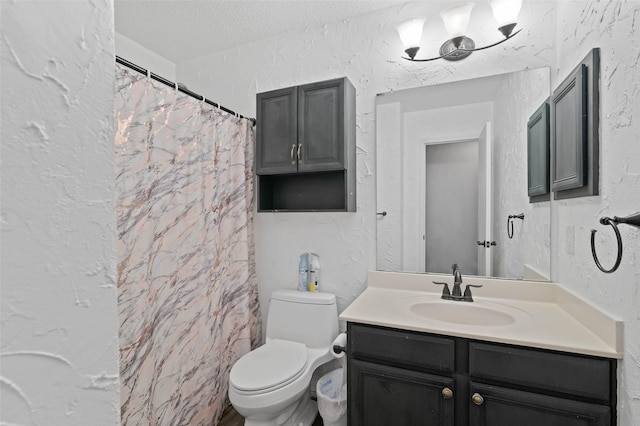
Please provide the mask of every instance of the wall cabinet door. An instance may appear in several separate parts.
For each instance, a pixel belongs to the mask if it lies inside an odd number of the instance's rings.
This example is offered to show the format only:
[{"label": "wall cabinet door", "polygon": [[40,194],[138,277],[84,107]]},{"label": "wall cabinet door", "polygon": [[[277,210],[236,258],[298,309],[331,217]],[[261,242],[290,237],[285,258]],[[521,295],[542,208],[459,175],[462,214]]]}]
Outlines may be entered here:
[{"label": "wall cabinet door", "polygon": [[594,48],[589,53],[566,79],[555,89],[551,98],[551,181],[551,187],[555,199],[563,199],[599,195],[599,189],[600,89],[600,57],[599,48]]},{"label": "wall cabinet door", "polygon": [[345,79],[338,79],[298,86],[298,142],[300,149],[300,156],[298,164],[298,172],[304,172],[338,170],[344,169],[345,124],[344,107]]},{"label": "wall cabinet door", "polygon": [[297,137],[298,128],[297,119],[297,112],[298,108],[296,87],[293,87],[257,94],[257,110],[256,117],[258,125],[256,131],[256,171],[258,175],[290,173],[297,173],[297,150],[298,146]]},{"label": "wall cabinet door", "polygon": [[552,189],[558,191],[582,187],[586,184],[587,177],[587,65],[581,64],[554,92],[552,99],[554,115],[554,129]]},{"label": "wall cabinet door", "polygon": [[352,360],[349,364],[349,426],[387,426],[394,425],[421,426],[454,426],[454,403],[453,394],[449,395],[449,391],[453,392],[453,378],[439,376],[357,360]]},{"label": "wall cabinet door", "polygon": [[470,426],[477,426],[537,426],[610,426],[611,413],[609,407],[551,396],[511,389],[474,383],[471,382],[471,396],[469,403]]}]

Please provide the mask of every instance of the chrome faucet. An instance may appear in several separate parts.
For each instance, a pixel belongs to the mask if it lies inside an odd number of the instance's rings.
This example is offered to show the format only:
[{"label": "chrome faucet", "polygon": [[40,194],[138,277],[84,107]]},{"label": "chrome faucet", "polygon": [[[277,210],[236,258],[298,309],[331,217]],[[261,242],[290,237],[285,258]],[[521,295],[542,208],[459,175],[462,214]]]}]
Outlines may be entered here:
[{"label": "chrome faucet", "polygon": [[454,297],[460,297],[462,296],[461,287],[460,287],[462,283],[462,277],[460,271],[459,271],[457,263],[453,263],[452,267],[454,279],[452,295]]},{"label": "chrome faucet", "polygon": [[447,283],[443,282],[437,282],[433,281],[434,284],[440,285],[444,286],[441,298],[447,300],[462,301],[473,302],[473,300],[470,287],[478,288],[483,286],[481,285],[474,285],[468,284],[465,288],[464,294],[462,294],[461,287],[462,282],[463,282],[461,273],[456,262],[452,266],[454,280],[452,294],[450,291]]}]

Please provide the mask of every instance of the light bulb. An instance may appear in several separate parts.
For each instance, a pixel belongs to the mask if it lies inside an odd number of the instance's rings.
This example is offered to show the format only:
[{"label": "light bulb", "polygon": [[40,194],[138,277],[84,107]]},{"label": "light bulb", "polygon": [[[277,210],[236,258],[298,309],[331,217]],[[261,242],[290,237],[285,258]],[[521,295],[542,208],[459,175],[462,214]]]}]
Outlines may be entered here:
[{"label": "light bulb", "polygon": [[498,27],[501,27],[512,24],[515,24],[522,5],[522,0],[494,0],[490,3],[493,10],[494,16],[498,24]]},{"label": "light bulb", "polygon": [[407,20],[398,25],[397,30],[405,49],[419,47],[420,41],[421,41],[424,24],[426,20],[425,18],[418,17]]},{"label": "light bulb", "polygon": [[443,20],[446,29],[451,39],[452,38],[465,36],[470,17],[471,12],[475,4],[471,2],[467,2],[446,9],[440,12],[440,15]]}]

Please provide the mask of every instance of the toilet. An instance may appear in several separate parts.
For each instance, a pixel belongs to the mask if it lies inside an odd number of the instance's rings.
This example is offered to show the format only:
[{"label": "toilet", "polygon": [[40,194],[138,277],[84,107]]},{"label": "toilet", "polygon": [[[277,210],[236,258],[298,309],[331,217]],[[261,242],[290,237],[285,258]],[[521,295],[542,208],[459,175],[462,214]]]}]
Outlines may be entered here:
[{"label": "toilet", "polygon": [[317,403],[310,398],[310,383],[313,372],[320,365],[333,359],[330,348],[333,341],[339,333],[336,299],[333,294],[318,292],[314,293],[291,290],[277,290],[272,293],[268,312],[265,344],[246,354],[236,361],[230,372],[229,391],[229,399],[236,411],[245,418],[245,426],[311,426],[317,414]]}]

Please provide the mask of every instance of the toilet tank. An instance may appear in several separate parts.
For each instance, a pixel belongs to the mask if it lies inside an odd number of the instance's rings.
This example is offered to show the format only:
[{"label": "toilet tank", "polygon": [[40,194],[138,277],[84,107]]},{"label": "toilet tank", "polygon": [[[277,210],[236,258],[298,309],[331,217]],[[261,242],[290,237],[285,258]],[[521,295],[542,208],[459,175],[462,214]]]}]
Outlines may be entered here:
[{"label": "toilet tank", "polygon": [[314,293],[291,290],[277,290],[272,293],[268,311],[266,334],[266,339],[281,339],[302,343],[311,348],[329,348],[331,344],[339,332],[338,325],[338,315],[335,295],[329,293],[319,292]]}]

